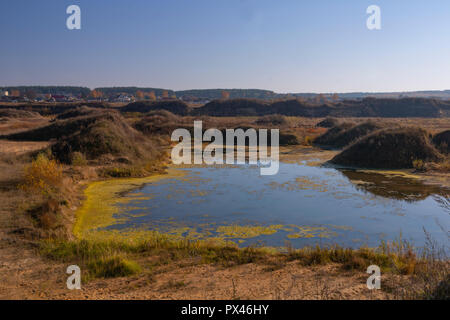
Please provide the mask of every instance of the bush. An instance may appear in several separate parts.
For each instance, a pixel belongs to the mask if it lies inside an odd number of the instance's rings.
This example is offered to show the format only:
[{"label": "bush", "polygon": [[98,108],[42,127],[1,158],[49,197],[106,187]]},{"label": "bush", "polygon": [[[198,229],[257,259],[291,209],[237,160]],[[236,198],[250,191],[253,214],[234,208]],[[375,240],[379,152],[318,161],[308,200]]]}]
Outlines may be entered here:
[{"label": "bush", "polygon": [[80,152],[74,152],[72,155],[72,162],[71,160],[72,165],[77,166],[85,166],[87,163],[87,161],[84,155]]},{"label": "bush", "polygon": [[442,132],[435,135],[432,140],[433,143],[436,147],[440,151],[445,154],[449,154],[450,152],[450,129],[446,131]]},{"label": "bush", "polygon": [[24,184],[21,185],[20,188],[26,191],[31,192],[36,192],[48,196],[54,193],[58,190],[61,185],[62,179],[62,167],[54,160],[50,160],[44,153],[40,153],[34,161],[30,165],[25,168]]},{"label": "bush", "polygon": [[101,170],[100,175],[106,177],[122,178],[127,177],[132,177],[141,176],[145,175],[145,171],[144,173],[143,170],[135,167],[113,167],[111,168],[105,168]]},{"label": "bush", "polygon": [[413,166],[416,170],[421,171],[425,171],[425,164],[423,160],[419,159],[415,159],[414,161],[413,159]]},{"label": "bush", "polygon": [[119,257],[113,257],[111,258],[102,258],[89,263],[88,266],[89,271],[92,276],[98,278],[103,278],[122,277],[132,275],[140,272],[141,270],[140,266],[136,262]]},{"label": "bush", "polygon": [[303,145],[307,146],[311,146],[312,145],[314,141],[314,137],[310,136],[305,136],[304,138]]}]

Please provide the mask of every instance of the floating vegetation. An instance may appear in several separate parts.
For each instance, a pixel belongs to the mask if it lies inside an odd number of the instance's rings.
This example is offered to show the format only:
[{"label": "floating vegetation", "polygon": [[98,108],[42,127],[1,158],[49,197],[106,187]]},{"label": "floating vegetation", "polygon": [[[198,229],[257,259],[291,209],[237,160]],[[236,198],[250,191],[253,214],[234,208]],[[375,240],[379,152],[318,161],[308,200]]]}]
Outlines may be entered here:
[{"label": "floating vegetation", "polygon": [[337,236],[337,233],[332,231],[325,227],[319,227],[299,226],[294,226],[299,230],[286,236],[290,239],[307,238],[316,238],[314,237],[323,238],[329,238],[333,236]]},{"label": "floating vegetation", "polygon": [[314,190],[320,192],[326,192],[328,191],[327,187],[327,183],[324,181],[315,181],[310,178],[305,176],[300,176],[302,177],[298,177],[293,181],[288,181],[283,183],[279,183],[274,181],[268,184],[266,184],[272,188],[280,188],[285,189],[289,191],[308,190]]},{"label": "floating vegetation", "polygon": [[283,226],[271,226],[267,227],[259,226],[245,226],[233,225],[231,226],[219,226],[216,231],[220,235],[224,237],[233,238],[239,238],[244,239],[256,237],[263,235],[270,235],[275,233]]},{"label": "floating vegetation", "polygon": [[129,203],[134,199],[143,200],[143,198],[151,199],[141,195],[137,195],[124,196],[125,193],[137,188],[141,188],[143,184],[156,182],[162,179],[175,178],[179,178],[184,175],[184,171],[174,170],[169,170],[168,175],[159,175],[143,178],[128,178],[94,182],[88,185],[84,192],[86,199],[81,207],[76,214],[76,222],[74,228],[74,235],[80,238],[84,238],[90,233],[94,232],[100,228],[104,228],[121,221],[113,216],[120,211],[119,205]]}]

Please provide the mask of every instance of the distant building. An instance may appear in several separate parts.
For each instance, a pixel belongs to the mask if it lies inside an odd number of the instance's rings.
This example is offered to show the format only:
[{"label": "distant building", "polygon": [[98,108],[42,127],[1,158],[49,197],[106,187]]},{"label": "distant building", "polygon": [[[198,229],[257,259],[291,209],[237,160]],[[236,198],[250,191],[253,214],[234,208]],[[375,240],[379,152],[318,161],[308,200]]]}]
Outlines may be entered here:
[{"label": "distant building", "polygon": [[127,102],[131,102],[135,100],[134,96],[122,93],[115,96],[110,100],[113,102],[122,102],[126,103]]},{"label": "distant building", "polygon": [[67,96],[63,95],[52,95],[51,99],[49,100],[56,102],[64,102],[68,101],[68,100]]},{"label": "distant building", "polygon": [[7,91],[1,91],[0,94],[0,96],[9,96],[9,92]]},{"label": "distant building", "polygon": [[23,98],[25,97],[16,96],[12,96],[10,95],[6,96],[4,95],[0,97],[0,101],[5,102],[10,102],[14,103],[19,102],[24,102],[27,101]]}]

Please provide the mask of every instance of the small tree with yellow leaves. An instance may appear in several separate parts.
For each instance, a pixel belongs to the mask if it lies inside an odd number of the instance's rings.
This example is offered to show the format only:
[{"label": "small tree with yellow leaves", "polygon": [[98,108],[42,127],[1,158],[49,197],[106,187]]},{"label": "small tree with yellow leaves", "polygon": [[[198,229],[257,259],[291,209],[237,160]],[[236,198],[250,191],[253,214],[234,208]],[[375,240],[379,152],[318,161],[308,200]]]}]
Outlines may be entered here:
[{"label": "small tree with yellow leaves", "polygon": [[41,153],[37,157],[30,165],[25,168],[24,183],[19,187],[22,189],[29,192],[34,192],[39,193],[45,196],[48,196],[56,192],[58,188],[62,182],[62,167],[54,160],[50,160],[45,154]]}]

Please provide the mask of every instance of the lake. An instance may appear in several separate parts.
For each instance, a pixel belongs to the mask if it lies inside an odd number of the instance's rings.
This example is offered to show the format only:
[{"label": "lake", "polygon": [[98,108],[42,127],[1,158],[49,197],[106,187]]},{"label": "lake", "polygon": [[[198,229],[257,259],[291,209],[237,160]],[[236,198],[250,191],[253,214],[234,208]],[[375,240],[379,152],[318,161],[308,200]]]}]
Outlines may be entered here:
[{"label": "lake", "polygon": [[313,161],[306,160],[295,163],[280,162],[279,174],[272,176],[261,176],[258,167],[249,165],[206,167],[180,168],[185,174],[182,179],[169,177],[147,184],[121,195],[125,200],[118,203],[119,208],[114,217],[117,221],[101,230],[151,230],[169,234],[175,237],[187,237],[193,239],[211,239],[232,241],[241,246],[261,245],[273,247],[284,247],[288,244],[297,248],[307,245],[338,244],[345,247],[378,246],[382,240],[395,240],[401,237],[418,247],[424,246],[426,239],[424,228],[440,246],[447,246],[450,227],[450,212],[439,202],[449,191],[437,186],[425,185],[417,179],[403,176],[399,173],[384,174],[367,171],[344,170],[314,165]]}]

